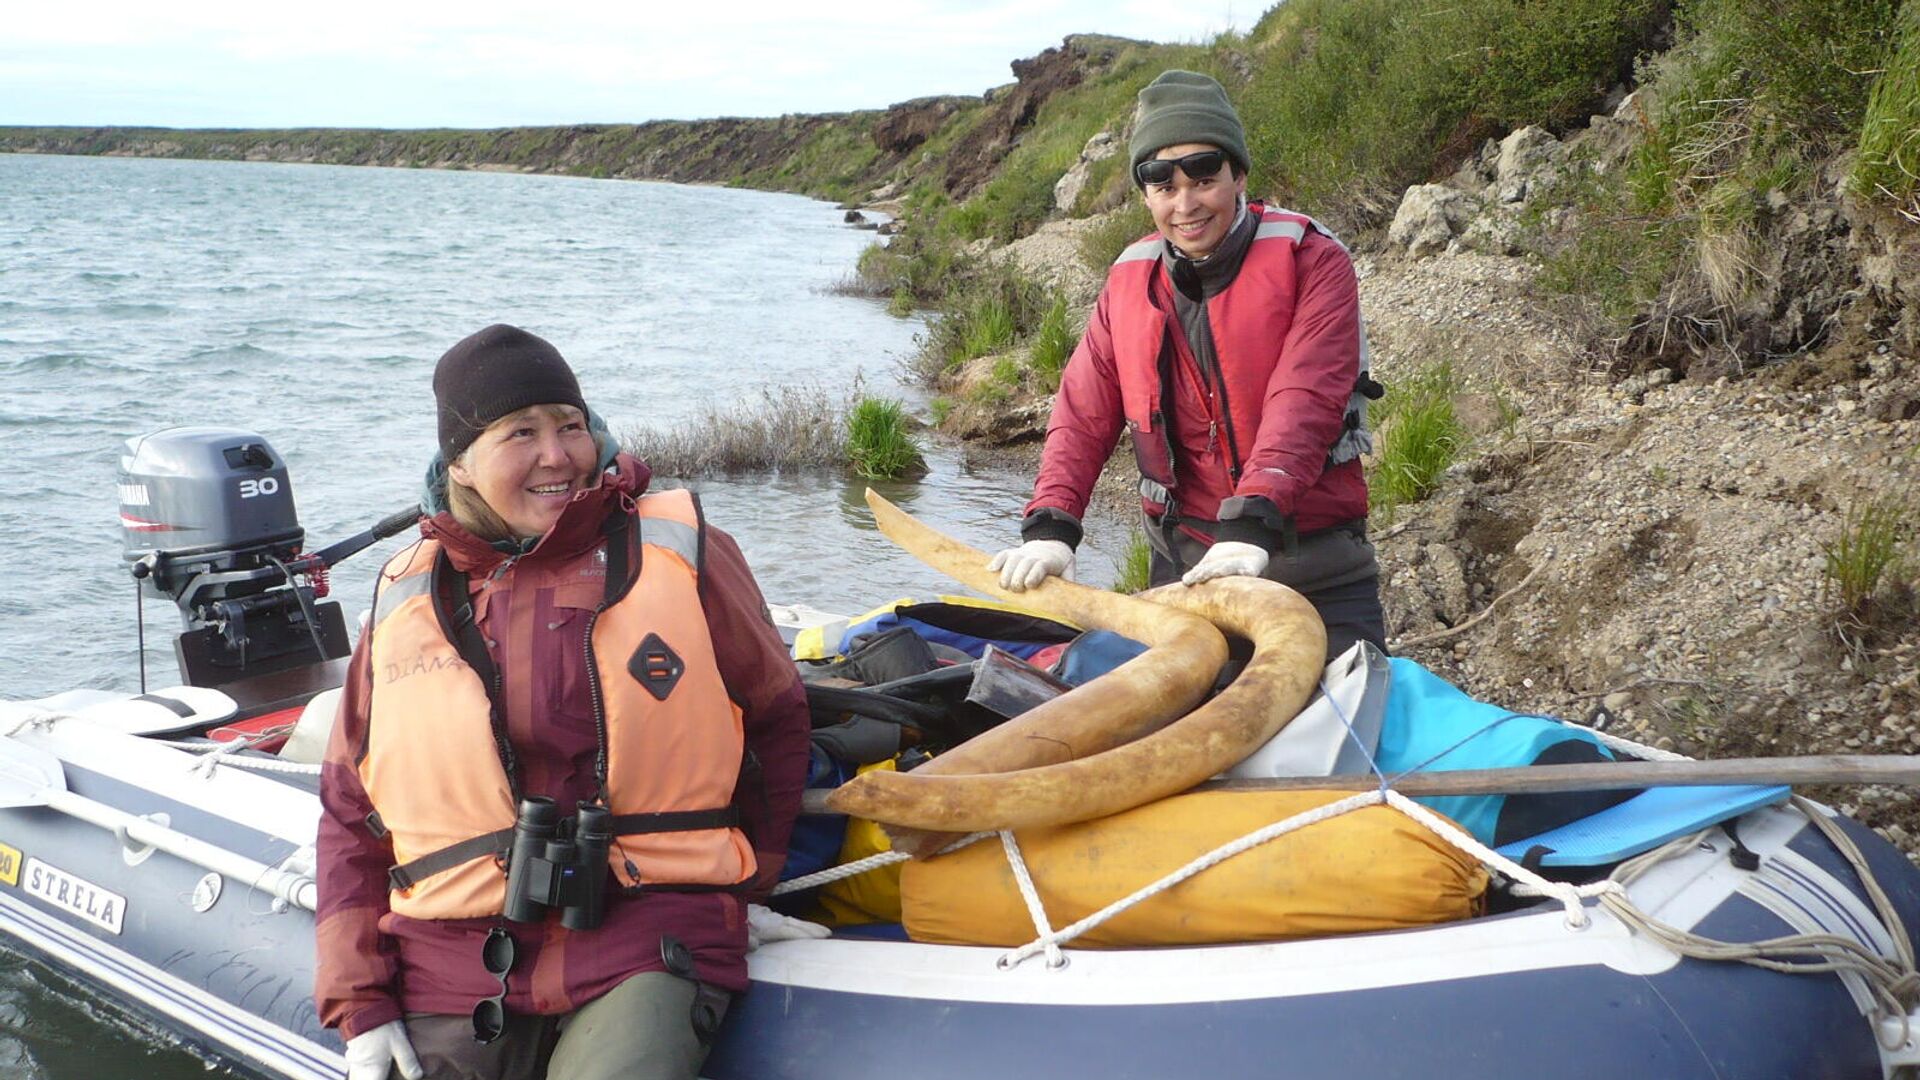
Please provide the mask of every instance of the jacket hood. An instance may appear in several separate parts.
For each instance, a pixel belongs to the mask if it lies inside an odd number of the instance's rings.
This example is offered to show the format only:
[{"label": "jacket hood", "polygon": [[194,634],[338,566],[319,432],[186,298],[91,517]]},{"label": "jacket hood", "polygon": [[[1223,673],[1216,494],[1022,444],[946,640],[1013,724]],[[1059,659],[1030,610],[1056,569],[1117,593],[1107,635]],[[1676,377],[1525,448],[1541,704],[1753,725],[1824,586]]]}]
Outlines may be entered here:
[{"label": "jacket hood", "polygon": [[436,452],[427,467],[423,489],[421,535],[443,542],[456,564],[469,571],[538,552],[567,556],[599,543],[602,524],[611,508],[630,507],[634,498],[648,491],[652,471],[642,460],[621,452],[601,416],[588,409],[589,426],[599,448],[600,484],[576,494],[549,531],[541,537],[488,542],[468,532],[451,514],[447,498],[448,470],[443,455]]}]

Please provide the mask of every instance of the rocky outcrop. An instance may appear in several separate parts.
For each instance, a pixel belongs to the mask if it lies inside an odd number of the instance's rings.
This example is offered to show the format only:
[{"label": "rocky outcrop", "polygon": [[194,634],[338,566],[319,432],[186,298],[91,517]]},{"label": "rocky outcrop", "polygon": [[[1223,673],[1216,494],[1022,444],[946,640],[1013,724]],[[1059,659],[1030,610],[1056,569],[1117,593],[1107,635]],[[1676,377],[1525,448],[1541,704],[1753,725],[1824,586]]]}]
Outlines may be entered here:
[{"label": "rocky outcrop", "polygon": [[1494,164],[1494,201],[1502,206],[1521,203],[1565,169],[1568,155],[1566,147],[1549,132],[1537,126],[1527,126],[1512,132],[1498,143]]},{"label": "rocky outcrop", "polygon": [[875,145],[885,154],[898,158],[913,152],[941,129],[943,125],[964,107],[979,104],[981,99],[955,96],[940,96],[915,99],[889,107],[873,127],[872,138]]},{"label": "rocky outcrop", "polygon": [[1849,252],[1857,268],[1865,297],[1874,313],[1870,321],[1885,334],[1887,346],[1909,356],[1920,355],[1920,227],[1896,210],[1849,200],[1845,209],[1852,227],[1848,235]]},{"label": "rocky outcrop", "polygon": [[1109,159],[1121,151],[1121,144],[1113,133],[1102,131],[1092,136],[1084,146],[1077,161],[1056,183],[1053,190],[1055,211],[1069,213],[1075,208],[1088,181],[1093,163]]},{"label": "rocky outcrop", "polygon": [[955,199],[964,199],[985,185],[1049,98],[1082,82],[1089,72],[1107,66],[1128,43],[1124,39],[1076,35],[1030,59],[1014,61],[1011,66],[1017,82],[988,94],[988,112],[961,137],[948,154],[943,182],[946,192]]},{"label": "rocky outcrop", "polygon": [[1441,184],[1425,184],[1409,187],[1388,229],[1388,241],[1417,258],[1444,252],[1472,219],[1478,208],[1477,202],[1458,189]]},{"label": "rocky outcrop", "polygon": [[1568,146],[1542,127],[1528,126],[1514,131],[1499,141],[1489,140],[1444,183],[1414,185],[1407,190],[1389,228],[1388,241],[1416,258],[1457,250],[1513,256],[1524,252],[1522,214],[1529,200],[1551,188],[1569,170]]}]

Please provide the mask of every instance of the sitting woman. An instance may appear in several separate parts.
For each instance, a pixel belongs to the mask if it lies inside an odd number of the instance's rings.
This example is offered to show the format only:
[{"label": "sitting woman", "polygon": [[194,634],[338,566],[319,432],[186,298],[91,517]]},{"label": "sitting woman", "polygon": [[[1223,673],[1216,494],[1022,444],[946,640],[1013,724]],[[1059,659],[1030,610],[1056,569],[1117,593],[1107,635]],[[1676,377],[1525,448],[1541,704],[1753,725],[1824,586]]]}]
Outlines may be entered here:
[{"label": "sitting woman", "polygon": [[745,990],[750,928],[765,938],[826,932],[752,906],[777,878],[807,768],[809,717],[800,683],[735,541],[705,524],[689,491],[647,493],[648,467],[617,451],[586,407],[573,371],[549,342],[512,326],[493,325],[455,344],[434,371],[439,443],[420,540],[391,559],[379,578],[372,621],[358,642],[322,775],[316,996],[320,1018],[346,1038],[350,1078],[695,1077],[733,994]]}]

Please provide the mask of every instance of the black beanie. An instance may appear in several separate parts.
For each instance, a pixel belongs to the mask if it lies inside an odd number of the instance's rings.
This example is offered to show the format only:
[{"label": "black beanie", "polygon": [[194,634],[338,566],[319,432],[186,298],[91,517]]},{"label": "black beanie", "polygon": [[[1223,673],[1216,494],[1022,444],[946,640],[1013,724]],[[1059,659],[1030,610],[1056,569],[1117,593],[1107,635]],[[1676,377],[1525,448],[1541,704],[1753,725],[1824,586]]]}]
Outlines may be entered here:
[{"label": "black beanie", "polygon": [[439,359],[432,381],[438,412],[438,435],[443,461],[454,462],[486,427],[504,416],[536,404],[566,404],[587,411],[576,377],[558,350],[542,338],[513,326],[495,323],[458,342]]}]

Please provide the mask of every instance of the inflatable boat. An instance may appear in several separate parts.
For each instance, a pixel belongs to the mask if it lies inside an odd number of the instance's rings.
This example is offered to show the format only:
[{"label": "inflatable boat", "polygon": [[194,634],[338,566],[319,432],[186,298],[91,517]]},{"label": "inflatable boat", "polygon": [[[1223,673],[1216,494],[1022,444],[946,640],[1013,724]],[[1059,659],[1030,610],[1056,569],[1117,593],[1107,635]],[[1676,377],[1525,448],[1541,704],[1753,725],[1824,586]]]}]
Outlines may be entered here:
[{"label": "inflatable boat", "polygon": [[[1494,913],[1427,927],[1306,939],[1182,946],[1083,948],[1038,939],[1031,949],[913,942],[896,925],[848,928],[827,939],[775,942],[750,955],[752,988],[732,1009],[703,1074],[716,1080],[1205,1076],[1740,1077],[1892,1077],[1920,1067],[1912,934],[1920,928],[1920,874],[1900,852],[1857,823],[1775,788],[1703,791],[1661,788],[1545,835],[1499,846],[1496,870],[1549,884],[1546,896],[1508,888]],[[330,563],[405,525],[405,513],[334,547],[303,555],[283,465],[257,434],[196,428],[131,442],[123,466],[120,506],[135,574],[178,604],[186,627],[175,642],[184,684],[135,694],[85,690],[0,705],[0,930],[8,946],[44,961],[229,1067],[252,1076],[315,1078],[344,1076],[341,1041],[317,1023],[312,997],[317,758],[349,642],[343,617],[315,586]],[[1377,656],[1325,688],[1349,722],[1382,708]],[[179,514],[202,514],[193,543],[177,542]],[[255,500],[285,496],[278,518]]]}]

